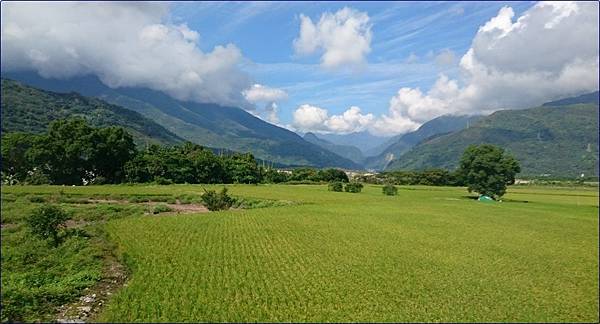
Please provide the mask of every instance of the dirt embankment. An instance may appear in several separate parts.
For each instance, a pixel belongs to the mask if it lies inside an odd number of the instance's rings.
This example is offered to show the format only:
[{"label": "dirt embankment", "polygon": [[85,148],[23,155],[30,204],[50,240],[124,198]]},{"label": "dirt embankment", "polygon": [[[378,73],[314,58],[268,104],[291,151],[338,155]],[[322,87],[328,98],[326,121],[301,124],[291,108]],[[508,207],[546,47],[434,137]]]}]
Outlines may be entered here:
[{"label": "dirt embankment", "polygon": [[63,323],[77,323],[94,322],[105,304],[116,291],[122,287],[127,285],[126,282],[128,276],[125,266],[118,262],[117,258],[111,253],[107,253],[104,258],[103,277],[97,284],[90,288],[85,288],[85,295],[80,297],[77,301],[59,307],[56,322]]}]

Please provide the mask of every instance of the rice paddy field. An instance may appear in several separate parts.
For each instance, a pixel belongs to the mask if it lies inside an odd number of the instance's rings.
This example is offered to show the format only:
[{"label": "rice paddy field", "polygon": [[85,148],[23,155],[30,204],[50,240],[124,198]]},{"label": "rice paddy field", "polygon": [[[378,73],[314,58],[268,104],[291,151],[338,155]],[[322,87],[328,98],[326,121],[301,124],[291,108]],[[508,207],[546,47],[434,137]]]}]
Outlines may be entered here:
[{"label": "rice paddy field", "polygon": [[[120,259],[129,270],[128,281],[108,301],[93,320],[124,322],[250,322],[356,322],[598,322],[598,257],[599,251],[598,188],[511,187],[501,203],[482,203],[471,198],[464,188],[401,186],[397,196],[383,196],[381,187],[367,185],[361,193],[328,192],[325,185],[230,185],[230,194],[250,199],[280,202],[258,208],[213,212],[158,215],[146,215],[133,207],[119,205],[127,216],[107,218],[101,225]],[[59,193],[73,197],[120,197],[136,195],[194,196],[202,193],[201,187],[193,185],[145,186],[123,186],[82,187],[28,186],[3,187],[3,224],[19,222],[18,202],[26,195],[54,195]],[[99,217],[91,205],[79,218]],[[7,243],[3,226],[3,255]],[[3,257],[3,274],[8,261]]]}]

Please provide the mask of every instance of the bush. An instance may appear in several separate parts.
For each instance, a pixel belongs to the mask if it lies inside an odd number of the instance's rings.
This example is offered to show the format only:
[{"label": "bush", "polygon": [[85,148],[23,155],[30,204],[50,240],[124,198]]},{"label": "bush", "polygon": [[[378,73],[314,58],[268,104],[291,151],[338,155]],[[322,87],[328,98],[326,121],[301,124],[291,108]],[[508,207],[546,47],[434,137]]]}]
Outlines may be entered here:
[{"label": "bush", "polygon": [[355,193],[360,193],[363,187],[364,186],[360,183],[356,182],[353,182],[346,184],[345,189],[346,192]]},{"label": "bush", "polygon": [[131,203],[139,203],[151,201],[146,197],[138,196],[133,196],[128,199],[128,201]]},{"label": "bush", "polygon": [[44,203],[46,201],[44,197],[42,196],[37,196],[33,195],[35,196],[29,196],[28,199],[30,202],[35,203]]},{"label": "bush", "polygon": [[384,195],[392,196],[397,195],[397,187],[391,184],[387,184],[383,186],[382,190]]},{"label": "bush", "polygon": [[333,181],[335,182],[330,182],[328,186],[328,190],[330,191],[341,192],[343,191],[343,183],[339,181]]},{"label": "bush", "polygon": [[173,181],[170,179],[168,179],[158,176],[154,178],[156,184],[161,185],[168,185],[173,184]]},{"label": "bush", "polygon": [[158,214],[164,212],[168,212],[172,211],[172,208],[164,204],[159,204],[155,206],[153,210],[153,214]]},{"label": "bush", "polygon": [[41,171],[37,169],[33,170],[35,171],[30,171],[24,181],[26,183],[24,184],[33,185],[41,185],[50,184],[51,182],[48,176]]},{"label": "bush", "polygon": [[205,207],[206,207],[211,211],[225,210],[229,209],[232,205],[234,201],[227,193],[227,188],[223,188],[219,194],[214,190],[208,190],[204,189],[205,193],[201,195],[201,198]]},{"label": "bush", "polygon": [[195,196],[184,194],[177,197],[177,198],[181,204],[191,204],[193,201]]},{"label": "bush", "polygon": [[95,185],[99,185],[108,184],[110,183],[108,179],[106,177],[100,176],[98,176],[91,180],[89,184]]},{"label": "bush", "polygon": [[316,176],[321,179],[319,180],[333,182],[339,181],[344,182],[349,182],[349,179],[346,173],[342,170],[341,170],[330,168],[331,169],[319,170]]},{"label": "bush", "polygon": [[60,207],[53,205],[43,205],[33,211],[27,219],[27,223],[28,227],[33,234],[42,238],[43,239],[51,239],[54,246],[58,246],[59,240],[58,234],[61,227],[64,227],[66,221],[70,218]]}]

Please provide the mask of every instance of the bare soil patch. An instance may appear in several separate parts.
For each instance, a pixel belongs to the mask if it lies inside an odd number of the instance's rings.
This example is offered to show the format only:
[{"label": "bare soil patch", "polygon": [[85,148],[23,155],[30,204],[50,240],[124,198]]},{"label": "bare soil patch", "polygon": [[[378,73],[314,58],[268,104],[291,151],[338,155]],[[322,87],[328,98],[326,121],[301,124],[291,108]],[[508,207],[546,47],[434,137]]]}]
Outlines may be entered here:
[{"label": "bare soil patch", "polygon": [[179,200],[174,204],[169,204],[169,203],[153,201],[137,203],[131,203],[126,200],[104,199],[89,199],[86,203],[95,204],[101,203],[122,204],[132,204],[145,205],[151,207],[153,207],[159,204],[166,205],[173,210],[170,212],[164,212],[155,215],[172,215],[190,213],[205,213],[210,211],[202,204],[182,204]]},{"label": "bare soil patch", "polygon": [[1,225],[0,223],[0,228],[8,229],[12,228],[16,228],[18,224],[12,223],[2,223]]},{"label": "bare soil patch", "polygon": [[173,210],[170,212],[165,212],[154,215],[175,215],[185,213],[205,213],[210,211],[206,207],[200,204],[179,204],[181,203],[173,204],[168,204],[160,202],[147,202],[146,205],[153,207],[160,204],[165,205]]},{"label": "bare soil patch", "polygon": [[129,202],[127,200],[123,200],[105,199],[88,199],[87,202],[96,204],[97,203],[107,203],[120,204],[124,204]]},{"label": "bare soil patch", "polygon": [[127,272],[125,266],[120,263],[113,254],[109,253],[105,255],[104,262],[103,277],[96,285],[90,288],[86,288],[85,295],[80,297],[78,300],[70,304],[63,305],[59,307],[56,321],[60,323],[77,323],[94,322],[96,318],[107,301],[117,290],[126,284],[127,276]]}]

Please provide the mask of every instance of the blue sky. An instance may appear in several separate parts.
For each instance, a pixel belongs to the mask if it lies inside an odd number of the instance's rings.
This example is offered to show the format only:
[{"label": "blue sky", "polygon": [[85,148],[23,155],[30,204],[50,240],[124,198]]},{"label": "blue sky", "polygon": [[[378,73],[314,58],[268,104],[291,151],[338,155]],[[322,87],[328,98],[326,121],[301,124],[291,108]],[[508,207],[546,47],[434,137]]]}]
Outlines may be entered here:
[{"label": "blue sky", "polygon": [[[424,92],[431,87],[441,72],[456,78],[458,61],[468,49],[479,27],[495,16],[502,7],[511,6],[517,16],[532,6],[534,2],[267,2],[251,3],[216,2],[208,3],[187,2],[171,4],[170,13],[173,23],[185,23],[200,34],[199,47],[205,51],[210,51],[214,46],[232,43],[238,47],[246,59],[242,67],[258,83],[285,90],[289,98],[279,104],[280,110],[279,116],[282,124],[292,123],[292,111],[302,104],[309,104],[325,108],[332,114],[340,114],[351,106],[359,106],[364,113],[383,114],[388,110],[390,98],[402,87],[420,88]],[[372,28],[371,52],[367,56],[367,65],[358,71],[324,69],[320,67],[319,55],[299,56],[294,53],[293,40],[299,36],[300,24],[299,14],[304,14],[316,22],[325,11],[333,13],[345,7],[349,7],[368,14]],[[456,56],[453,64],[436,64],[436,56],[448,49]]]}]

